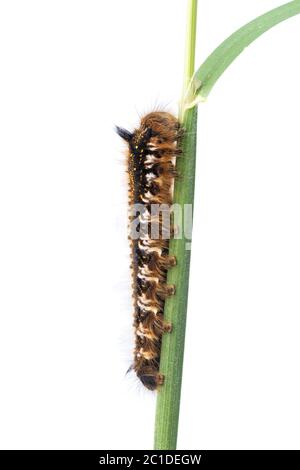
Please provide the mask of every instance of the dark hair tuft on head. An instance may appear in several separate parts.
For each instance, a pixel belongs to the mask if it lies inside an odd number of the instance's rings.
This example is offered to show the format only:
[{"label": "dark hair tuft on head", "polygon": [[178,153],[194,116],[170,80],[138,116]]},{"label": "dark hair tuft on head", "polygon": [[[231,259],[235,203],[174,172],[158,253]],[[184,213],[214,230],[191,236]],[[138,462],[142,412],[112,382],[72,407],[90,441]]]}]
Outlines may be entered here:
[{"label": "dark hair tuft on head", "polygon": [[127,130],[123,128],[116,126],[115,129],[118,135],[123,139],[128,142],[130,142],[133,136],[133,134]]}]

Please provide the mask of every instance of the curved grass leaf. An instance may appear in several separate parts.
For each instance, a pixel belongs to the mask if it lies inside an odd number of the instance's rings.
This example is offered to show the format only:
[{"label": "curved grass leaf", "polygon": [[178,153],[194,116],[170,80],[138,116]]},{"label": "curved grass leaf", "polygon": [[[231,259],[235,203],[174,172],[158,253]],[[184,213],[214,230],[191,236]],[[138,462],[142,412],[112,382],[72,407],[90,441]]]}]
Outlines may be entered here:
[{"label": "curved grass leaf", "polygon": [[208,95],[216,82],[231,63],[240,55],[242,51],[261,35],[276,25],[287,19],[300,13],[300,0],[295,0],[272,10],[258,17],[238,30],[229,37],[207,58],[194,75],[191,85],[192,90],[189,92],[190,99],[186,106],[188,108],[205,99]]}]

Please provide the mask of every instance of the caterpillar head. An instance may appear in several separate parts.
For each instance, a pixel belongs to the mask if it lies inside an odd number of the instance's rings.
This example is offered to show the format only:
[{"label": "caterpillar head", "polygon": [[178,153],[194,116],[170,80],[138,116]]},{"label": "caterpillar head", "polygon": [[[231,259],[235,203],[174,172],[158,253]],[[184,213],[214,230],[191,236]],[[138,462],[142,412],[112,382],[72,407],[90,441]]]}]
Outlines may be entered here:
[{"label": "caterpillar head", "polygon": [[142,374],[144,375],[140,375],[139,378],[144,386],[148,389],[152,391],[156,390],[157,388],[157,374]]}]

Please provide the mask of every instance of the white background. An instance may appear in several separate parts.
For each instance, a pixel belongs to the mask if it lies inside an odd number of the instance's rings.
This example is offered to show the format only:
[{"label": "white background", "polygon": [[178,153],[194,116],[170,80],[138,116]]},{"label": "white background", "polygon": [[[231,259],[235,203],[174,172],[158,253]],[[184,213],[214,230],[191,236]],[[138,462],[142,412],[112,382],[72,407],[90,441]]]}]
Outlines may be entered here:
[{"label": "white background", "polygon": [[[124,146],[114,132],[114,123],[133,129],[142,114],[159,105],[176,113],[182,78],[186,0],[73,1],[0,1],[0,282],[0,448],[8,449],[151,449],[156,399],[125,373],[131,361],[132,346],[130,285],[126,225],[126,186]],[[199,136],[191,278],[180,426],[178,445],[180,449],[253,449],[300,448],[300,340],[300,245],[300,145],[299,141],[300,67],[299,57],[300,17],[294,17],[263,36],[234,63],[217,84],[207,102],[199,109]],[[229,34],[258,15],[281,4],[281,0],[199,1],[197,65]]]}]

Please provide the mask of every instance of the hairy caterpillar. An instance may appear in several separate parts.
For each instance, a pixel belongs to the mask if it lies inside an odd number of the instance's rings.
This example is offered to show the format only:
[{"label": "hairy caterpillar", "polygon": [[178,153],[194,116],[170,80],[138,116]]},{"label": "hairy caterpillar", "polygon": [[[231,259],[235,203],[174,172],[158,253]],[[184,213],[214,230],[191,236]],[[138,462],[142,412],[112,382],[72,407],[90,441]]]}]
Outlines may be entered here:
[{"label": "hairy caterpillar", "polygon": [[[161,205],[167,213],[172,203],[172,193],[174,178],[176,174],[174,162],[176,156],[181,153],[177,143],[182,132],[178,120],[172,115],[166,112],[151,112],[141,119],[140,127],[132,133],[120,127],[116,128],[117,133],[128,143],[127,170],[129,178],[129,206],[138,205],[139,211],[138,222],[147,227],[139,237],[130,237],[131,252],[132,286],[133,290],[135,341],[134,360],[132,368],[146,388],[154,390],[163,384],[163,377],[159,372],[161,340],[163,333],[171,331],[172,326],[164,321],[163,314],[165,299],[175,293],[175,287],[166,283],[168,269],[176,264],[176,259],[169,255],[169,239],[163,213],[153,214],[153,205]],[[158,227],[157,236],[153,237],[151,227],[155,222]],[[131,224],[134,218],[132,213],[128,219]]]}]

